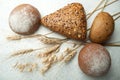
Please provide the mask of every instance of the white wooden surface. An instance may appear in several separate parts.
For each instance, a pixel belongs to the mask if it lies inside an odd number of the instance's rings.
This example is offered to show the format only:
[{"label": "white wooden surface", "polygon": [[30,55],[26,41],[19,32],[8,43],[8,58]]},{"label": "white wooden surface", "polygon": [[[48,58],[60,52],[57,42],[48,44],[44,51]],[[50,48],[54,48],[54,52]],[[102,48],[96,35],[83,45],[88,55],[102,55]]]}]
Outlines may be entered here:
[{"label": "white wooden surface", "polygon": [[[54,65],[44,76],[39,73],[38,71],[34,71],[33,73],[28,73],[26,72],[22,73],[12,68],[12,65],[18,60],[16,59],[5,60],[9,55],[15,51],[22,49],[37,48],[41,46],[40,42],[38,40],[34,39],[25,39],[18,41],[10,41],[6,40],[6,37],[9,35],[14,35],[15,33],[11,31],[11,30],[8,23],[8,19],[9,15],[13,8],[20,4],[25,3],[31,4],[32,5],[36,7],[40,12],[42,17],[52,12],[53,12],[66,5],[69,3],[76,2],[80,2],[84,7],[86,11],[86,13],[91,12],[97,5],[101,0],[0,0],[0,80],[119,80],[120,78],[120,47],[106,47],[110,53],[112,60],[112,64],[109,72],[107,75],[100,77],[90,77],[84,74],[83,73],[79,68],[78,63],[78,52],[77,54],[72,61],[68,64],[59,65],[59,64]],[[113,42],[120,41],[120,20],[119,18],[116,22],[115,20],[115,30],[111,40],[108,42]],[[117,12],[120,12],[120,0],[105,8],[105,11],[109,12],[111,15]],[[48,29],[41,26],[37,32],[35,33],[42,33],[42,34],[50,32]],[[32,56],[31,56],[27,56],[25,57],[21,57],[21,61],[28,60],[36,61],[35,60]],[[88,26],[89,28],[94,18],[99,11],[98,10],[88,21]],[[57,34],[53,33],[55,34],[49,35],[51,36],[62,37]],[[110,0],[108,1],[112,1],[114,0]]]}]

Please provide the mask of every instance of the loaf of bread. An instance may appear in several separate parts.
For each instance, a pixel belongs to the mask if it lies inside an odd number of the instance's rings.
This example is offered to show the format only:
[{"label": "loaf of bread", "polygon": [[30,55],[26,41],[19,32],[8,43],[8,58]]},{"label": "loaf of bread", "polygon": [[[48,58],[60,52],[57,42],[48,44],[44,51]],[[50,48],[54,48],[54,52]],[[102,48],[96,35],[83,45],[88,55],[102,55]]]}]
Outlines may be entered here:
[{"label": "loaf of bread", "polygon": [[69,4],[66,6],[58,10],[57,11],[46,16],[41,19],[41,23],[48,28],[53,31],[61,34],[69,38],[75,39],[78,40],[85,40],[86,38],[86,17],[85,12],[83,6],[79,3],[73,3]]}]

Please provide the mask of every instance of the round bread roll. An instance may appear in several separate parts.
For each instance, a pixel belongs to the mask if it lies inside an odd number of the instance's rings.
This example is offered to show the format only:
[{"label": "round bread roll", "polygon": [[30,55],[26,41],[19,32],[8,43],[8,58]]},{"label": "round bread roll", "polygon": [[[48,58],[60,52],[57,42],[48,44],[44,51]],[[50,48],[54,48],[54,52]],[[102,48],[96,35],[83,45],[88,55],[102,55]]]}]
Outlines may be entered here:
[{"label": "round bread roll", "polygon": [[94,43],[88,43],[90,44],[86,44],[85,47],[83,47],[79,54],[78,61],[80,67],[83,72],[88,75],[93,76],[101,76],[105,74],[109,71],[111,64],[111,58],[109,53],[102,45]]},{"label": "round bread roll", "polygon": [[91,41],[95,43],[103,43],[110,39],[110,38],[112,35],[114,31],[114,19],[113,18],[109,13],[105,12],[100,12],[95,18],[91,27],[89,36]]},{"label": "round bread roll", "polygon": [[40,14],[38,10],[36,8],[29,4],[22,4],[13,9],[10,15],[9,16],[9,24],[11,29],[15,32],[19,34],[21,34],[25,35],[34,33],[39,27],[40,25]]}]

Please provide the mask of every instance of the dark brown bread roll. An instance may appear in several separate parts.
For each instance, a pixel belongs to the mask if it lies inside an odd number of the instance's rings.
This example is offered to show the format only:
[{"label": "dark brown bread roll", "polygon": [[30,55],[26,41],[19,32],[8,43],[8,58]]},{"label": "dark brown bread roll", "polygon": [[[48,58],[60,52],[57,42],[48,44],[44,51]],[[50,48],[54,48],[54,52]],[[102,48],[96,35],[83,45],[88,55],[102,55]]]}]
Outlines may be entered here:
[{"label": "dark brown bread roll", "polygon": [[102,45],[94,43],[88,43],[90,44],[85,45],[82,49],[79,54],[78,61],[80,67],[83,72],[88,75],[93,76],[101,76],[105,74],[109,71],[111,63],[111,58],[109,53]]},{"label": "dark brown bread roll", "polygon": [[24,34],[24,35],[28,34],[32,34],[33,33],[39,28],[40,24],[40,14],[38,10],[36,8],[29,4],[22,4],[13,9],[9,17],[9,24],[11,29],[15,32],[19,34]]}]

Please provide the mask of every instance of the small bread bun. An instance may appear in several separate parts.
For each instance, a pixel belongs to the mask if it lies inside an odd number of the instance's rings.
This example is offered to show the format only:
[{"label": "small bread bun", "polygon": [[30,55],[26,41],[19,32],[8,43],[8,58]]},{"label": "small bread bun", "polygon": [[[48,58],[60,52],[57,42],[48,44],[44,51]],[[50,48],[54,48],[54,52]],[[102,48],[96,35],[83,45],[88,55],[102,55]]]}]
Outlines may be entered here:
[{"label": "small bread bun", "polygon": [[111,38],[112,35],[114,31],[115,26],[114,23],[115,25],[113,17],[107,12],[100,12],[95,18],[93,22],[91,27],[89,36],[91,41],[95,43],[104,43]]},{"label": "small bread bun", "polygon": [[90,44],[86,44],[85,47],[83,47],[79,54],[78,61],[80,67],[83,72],[88,75],[93,76],[101,76],[105,74],[109,71],[111,64],[111,58],[109,53],[102,45],[94,43],[88,43]]},{"label": "small bread bun", "polygon": [[9,16],[9,24],[11,29],[15,32],[19,34],[23,34],[23,35],[35,33],[34,32],[39,28],[40,24],[40,14],[38,10],[36,8],[29,4],[22,4],[13,9]]}]

